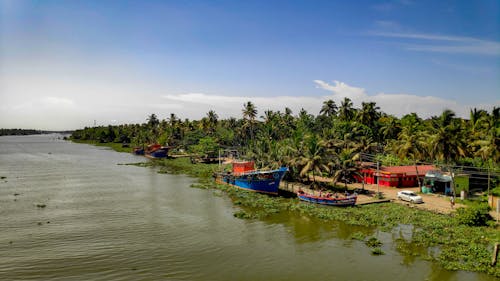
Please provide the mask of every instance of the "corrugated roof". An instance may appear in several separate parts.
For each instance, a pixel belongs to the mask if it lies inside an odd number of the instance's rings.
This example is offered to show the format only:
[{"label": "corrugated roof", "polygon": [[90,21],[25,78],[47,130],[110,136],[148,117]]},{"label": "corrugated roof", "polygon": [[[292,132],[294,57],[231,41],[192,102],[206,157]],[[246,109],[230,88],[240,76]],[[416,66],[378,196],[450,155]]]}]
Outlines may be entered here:
[{"label": "corrugated roof", "polygon": [[393,166],[387,167],[385,166],[380,168],[381,173],[382,172],[394,174],[404,174],[408,176],[415,176],[417,173],[417,169],[418,171],[419,176],[423,176],[429,171],[438,169],[433,165],[413,165],[411,166]]}]

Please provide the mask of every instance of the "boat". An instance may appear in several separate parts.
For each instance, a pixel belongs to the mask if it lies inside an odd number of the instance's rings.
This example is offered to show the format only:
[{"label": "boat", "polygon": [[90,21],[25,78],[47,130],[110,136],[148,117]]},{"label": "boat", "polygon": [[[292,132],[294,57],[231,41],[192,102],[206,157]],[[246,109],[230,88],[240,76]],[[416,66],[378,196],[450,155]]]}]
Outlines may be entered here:
[{"label": "boat", "polygon": [[145,152],[144,148],[140,147],[135,147],[132,152],[133,154],[138,155],[144,155],[145,153]]},{"label": "boat", "polygon": [[153,159],[167,158],[168,156],[168,147],[162,146],[159,144],[150,144],[145,150],[144,156],[148,158]]},{"label": "boat", "polygon": [[357,193],[351,194],[343,195],[327,193],[323,195],[321,192],[319,196],[313,194],[309,194],[301,190],[296,193],[299,199],[307,202],[325,205],[334,206],[351,206],[355,205],[357,198]]},{"label": "boat", "polygon": [[213,174],[217,183],[231,185],[243,189],[256,192],[277,195],[280,182],[289,168],[284,167],[274,170],[254,170],[254,161],[233,161],[232,166],[232,171]]}]

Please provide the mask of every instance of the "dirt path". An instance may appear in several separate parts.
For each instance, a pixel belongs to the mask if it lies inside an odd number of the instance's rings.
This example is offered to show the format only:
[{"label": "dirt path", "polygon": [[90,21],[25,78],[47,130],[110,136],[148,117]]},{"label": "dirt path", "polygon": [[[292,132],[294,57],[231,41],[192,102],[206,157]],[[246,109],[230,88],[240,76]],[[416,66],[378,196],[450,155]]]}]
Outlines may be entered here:
[{"label": "dirt path", "polygon": [[[363,204],[369,203],[378,200],[375,194],[380,191],[385,199],[389,199],[394,202],[416,208],[444,214],[449,214],[453,212],[458,208],[465,207],[465,205],[457,203],[452,207],[449,196],[447,196],[436,194],[419,194],[423,200],[423,204],[413,204],[405,201],[397,200],[397,193],[402,190],[411,190],[415,192],[419,192],[419,187],[401,188],[382,186],[377,187],[377,184],[364,184],[364,188],[370,191],[371,194],[367,195],[359,194],[357,202]],[[308,186],[293,183],[288,187],[290,192],[297,192],[299,188],[308,189]],[[351,190],[358,188],[362,188],[362,183],[355,183],[353,184],[347,184],[348,188]],[[327,178],[316,177],[316,181],[331,182],[331,179]],[[489,213],[496,220],[500,218],[494,209]]]},{"label": "dirt path", "polygon": [[[453,212],[460,207],[464,207],[464,205],[456,203],[452,208],[449,197],[441,195],[435,194],[419,194],[422,198],[424,203],[420,204],[413,204],[405,201],[397,200],[397,193],[402,190],[411,190],[415,192],[419,192],[419,187],[405,188],[398,188],[383,186],[379,186],[378,190],[376,185],[371,185],[365,184],[365,188],[375,193],[380,191],[384,197],[392,200],[397,203],[406,205],[414,207],[420,209],[427,210],[435,212],[447,214]],[[362,188],[362,184],[348,184],[349,188]]]}]

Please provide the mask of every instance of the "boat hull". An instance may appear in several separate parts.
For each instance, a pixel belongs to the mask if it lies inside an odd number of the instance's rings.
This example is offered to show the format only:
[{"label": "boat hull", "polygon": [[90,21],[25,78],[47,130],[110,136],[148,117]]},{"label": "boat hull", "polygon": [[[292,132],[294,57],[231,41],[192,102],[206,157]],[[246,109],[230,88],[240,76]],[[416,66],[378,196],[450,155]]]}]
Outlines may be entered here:
[{"label": "boat hull", "polygon": [[354,195],[348,196],[347,197],[337,198],[333,197],[333,198],[329,197],[315,196],[303,193],[298,193],[297,195],[300,200],[312,203],[331,206],[354,206],[356,202],[358,196]]},{"label": "boat hull", "polygon": [[167,150],[163,149],[159,149],[149,154],[149,156],[150,156],[154,158],[166,158],[168,153]]},{"label": "boat hull", "polygon": [[267,171],[255,171],[247,173],[240,174],[226,173],[217,174],[216,179],[217,182],[234,186],[238,188],[261,193],[273,194],[277,195],[278,193],[280,183],[284,175],[288,169],[283,167],[277,170]]}]

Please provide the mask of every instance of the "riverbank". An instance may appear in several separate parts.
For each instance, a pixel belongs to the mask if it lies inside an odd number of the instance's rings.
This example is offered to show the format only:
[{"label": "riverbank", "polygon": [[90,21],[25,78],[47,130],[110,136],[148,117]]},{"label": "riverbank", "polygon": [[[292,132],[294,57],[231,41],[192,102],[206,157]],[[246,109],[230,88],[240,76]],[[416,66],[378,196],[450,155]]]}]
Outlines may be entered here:
[{"label": "riverbank", "polygon": [[[160,173],[170,173],[187,174],[199,179],[198,183],[192,186],[198,188],[212,188],[224,191],[240,209],[233,215],[239,218],[246,219],[260,219],[290,212],[306,217],[317,218],[326,223],[331,222],[341,222],[353,226],[373,227],[386,232],[392,232],[399,252],[434,262],[449,270],[459,270],[483,272],[500,278],[500,265],[491,266],[491,257],[494,243],[500,241],[500,233],[496,227],[476,227],[459,224],[451,214],[439,214],[406,206],[401,204],[387,203],[359,206],[351,208],[336,208],[320,206],[300,202],[295,198],[274,197],[256,193],[248,192],[225,185],[216,185],[211,176],[217,165],[191,164],[189,159],[176,159],[154,160],[148,163],[155,166]],[[375,237],[368,237],[360,231],[350,237],[368,242]],[[410,231],[409,239],[395,231],[403,226]]]},{"label": "riverbank", "polygon": [[[259,219],[287,212],[291,212],[304,216],[321,219],[326,223],[333,221],[341,222],[354,226],[375,227],[386,232],[390,232],[403,225],[411,225],[411,241],[406,241],[401,237],[395,238],[398,245],[398,251],[438,263],[447,270],[463,270],[487,273],[500,278],[500,265],[490,266],[491,256],[494,243],[500,240],[500,233],[496,227],[474,227],[458,224],[450,214],[441,214],[415,208],[409,208],[405,205],[393,203],[385,203],[359,206],[352,208],[343,208],[327,207],[299,202],[297,198],[274,197],[256,193],[244,191],[225,185],[216,185],[211,178],[212,172],[217,169],[217,165],[191,164],[188,159],[168,159],[166,160],[156,160],[155,164],[160,172],[188,174],[199,178],[199,183],[192,187],[203,188],[214,188],[225,191],[232,200],[234,204],[240,206],[241,210],[233,214],[237,217],[245,219]],[[374,237],[368,237],[362,233],[356,233],[352,238],[367,242]]]}]

